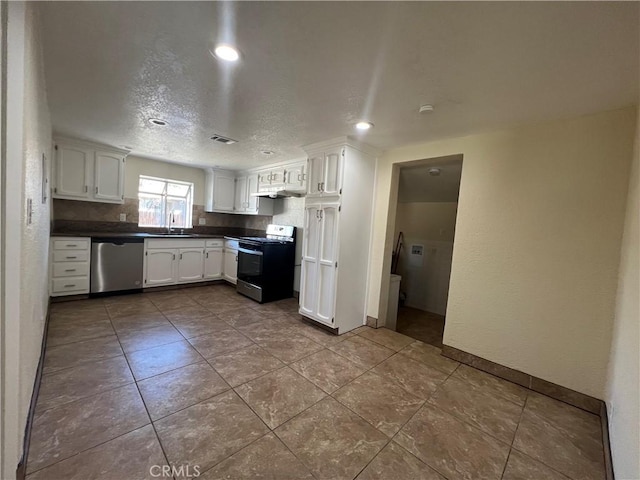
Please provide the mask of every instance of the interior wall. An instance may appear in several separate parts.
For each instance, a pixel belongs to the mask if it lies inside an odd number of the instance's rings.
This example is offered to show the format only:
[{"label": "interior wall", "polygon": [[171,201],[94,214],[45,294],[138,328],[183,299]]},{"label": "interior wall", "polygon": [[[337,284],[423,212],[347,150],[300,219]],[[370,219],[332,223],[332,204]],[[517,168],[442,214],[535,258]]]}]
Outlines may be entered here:
[{"label": "interior wall", "polygon": [[[402,276],[401,289],[406,295],[405,305],[445,316],[457,209],[457,202],[412,202],[410,203],[398,203],[394,238],[397,240],[400,231],[404,236],[404,245],[400,254],[398,273]],[[412,245],[419,245],[423,247],[421,255],[412,254]]]},{"label": "interior wall", "polygon": [[405,162],[457,154],[464,155],[444,343],[459,349],[598,398],[604,397],[627,188],[636,119],[636,107],[631,107],[576,118],[518,127],[506,130],[409,146],[388,151],[380,160],[376,187],[375,218],[368,315],[381,318],[386,310],[395,217],[398,166]]},{"label": "interior wall", "polygon": [[640,433],[638,429],[640,422],[640,389],[639,385],[640,333],[640,260],[639,256],[640,236],[639,230],[640,208],[639,180],[640,176],[640,113],[637,125],[632,171],[630,178],[620,264],[618,289],[606,394],[613,461],[616,478],[623,479],[640,479]]},{"label": "interior wall", "polygon": [[[42,154],[50,160],[51,146],[51,127],[47,102],[36,5],[29,2],[8,2],[7,60],[7,131],[7,148],[5,156],[4,203],[3,217],[5,232],[3,236],[4,278],[8,280],[3,291],[4,353],[3,424],[2,441],[3,455],[2,478],[13,478],[21,455],[24,431],[40,354],[48,297],[47,279],[48,243],[50,216],[50,200],[42,202]],[[28,199],[32,201],[31,221],[27,213]],[[48,162],[44,170],[48,174]]]},{"label": "interior wall", "polygon": [[300,281],[302,254],[302,245],[304,221],[304,209],[305,199],[302,197],[289,197],[287,198],[277,199],[274,203],[274,208],[273,223],[281,225],[292,225],[296,227],[296,246],[295,261],[294,290],[300,292]]}]

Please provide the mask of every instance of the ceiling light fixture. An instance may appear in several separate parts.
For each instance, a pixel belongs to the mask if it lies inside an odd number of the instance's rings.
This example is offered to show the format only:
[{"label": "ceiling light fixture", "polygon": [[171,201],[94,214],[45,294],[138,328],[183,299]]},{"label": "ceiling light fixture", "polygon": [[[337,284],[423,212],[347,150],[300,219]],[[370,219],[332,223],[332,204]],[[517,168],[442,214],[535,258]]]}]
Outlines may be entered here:
[{"label": "ceiling light fixture", "polygon": [[373,123],[366,121],[361,121],[357,123],[356,122],[355,128],[361,131],[366,131],[373,127],[374,126]]},{"label": "ceiling light fixture", "polygon": [[225,61],[232,62],[237,61],[240,57],[238,50],[232,46],[224,44],[219,44],[221,45],[216,46],[214,50],[214,55],[218,58]]},{"label": "ceiling light fixture", "polygon": [[269,150],[263,150],[260,152],[264,155],[269,156],[274,154],[274,152]]},{"label": "ceiling light fixture", "polygon": [[430,113],[434,111],[434,106],[430,104],[424,104],[426,105],[421,105],[419,108],[419,113],[423,114],[424,113]]},{"label": "ceiling light fixture", "polygon": [[168,122],[160,119],[154,118],[150,118],[149,121],[152,125],[161,126],[167,126],[168,124]]},{"label": "ceiling light fixture", "polygon": [[442,171],[438,168],[430,168],[428,171],[429,175],[432,176],[439,176],[441,172]]}]

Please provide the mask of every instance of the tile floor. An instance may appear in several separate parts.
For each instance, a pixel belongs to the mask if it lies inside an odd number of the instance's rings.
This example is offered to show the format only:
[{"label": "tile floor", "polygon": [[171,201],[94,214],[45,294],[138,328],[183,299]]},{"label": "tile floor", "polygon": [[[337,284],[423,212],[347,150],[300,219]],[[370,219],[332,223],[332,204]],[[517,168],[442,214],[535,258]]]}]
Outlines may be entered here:
[{"label": "tile floor", "polygon": [[409,307],[400,307],[398,313],[396,328],[397,331],[413,338],[440,348],[442,347],[442,343],[444,330],[445,317],[437,314]]},{"label": "tile floor", "polygon": [[179,290],[53,304],[43,376],[35,416],[27,468],[29,480],[161,478],[162,466],[174,465],[175,478],[232,479],[450,479],[604,479],[603,450],[598,417],[440,356],[440,349],[389,330],[364,327],[338,337],[301,321],[294,300],[259,305],[236,294],[229,286],[217,285]]}]

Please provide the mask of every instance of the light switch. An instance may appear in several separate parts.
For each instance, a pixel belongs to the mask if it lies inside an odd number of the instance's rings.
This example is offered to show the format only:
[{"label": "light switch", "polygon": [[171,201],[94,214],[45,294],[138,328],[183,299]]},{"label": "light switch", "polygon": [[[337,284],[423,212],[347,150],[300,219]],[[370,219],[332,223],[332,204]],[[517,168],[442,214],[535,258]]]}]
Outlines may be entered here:
[{"label": "light switch", "polygon": [[198,219],[198,224],[201,225],[206,225],[206,218],[201,217],[201,218]]},{"label": "light switch", "polygon": [[120,213],[119,216],[119,221],[122,222],[126,222],[126,215],[127,217],[126,213]]}]

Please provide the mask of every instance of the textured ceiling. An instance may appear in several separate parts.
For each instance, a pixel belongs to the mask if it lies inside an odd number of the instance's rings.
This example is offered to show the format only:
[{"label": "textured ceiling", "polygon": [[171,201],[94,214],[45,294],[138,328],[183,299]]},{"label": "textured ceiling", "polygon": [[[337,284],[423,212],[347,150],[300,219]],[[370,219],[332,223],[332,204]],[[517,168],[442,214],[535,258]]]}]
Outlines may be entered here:
[{"label": "textured ceiling", "polygon": [[[522,123],[578,115],[637,103],[638,89],[638,2],[581,2],[371,2],[46,2],[41,5],[47,89],[55,132],[119,146],[128,145],[139,155],[197,165],[216,165],[240,168],[303,157],[302,145],[344,135],[354,135],[353,123],[364,117],[376,125],[361,139],[381,149]],[[243,56],[237,65],[222,64],[208,53],[216,40],[236,44]],[[214,144],[209,138],[214,132],[240,141],[233,145]],[[423,116],[416,112],[422,103],[433,103],[436,111]],[[168,120],[167,128],[149,125],[150,116]],[[273,150],[275,154],[266,158],[260,150]]]}]

